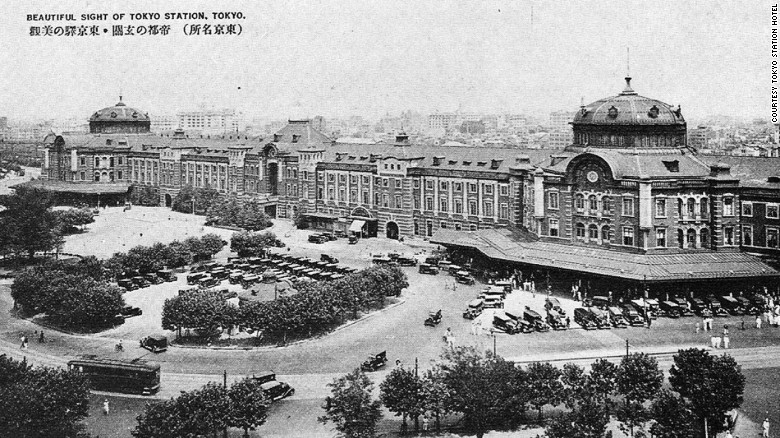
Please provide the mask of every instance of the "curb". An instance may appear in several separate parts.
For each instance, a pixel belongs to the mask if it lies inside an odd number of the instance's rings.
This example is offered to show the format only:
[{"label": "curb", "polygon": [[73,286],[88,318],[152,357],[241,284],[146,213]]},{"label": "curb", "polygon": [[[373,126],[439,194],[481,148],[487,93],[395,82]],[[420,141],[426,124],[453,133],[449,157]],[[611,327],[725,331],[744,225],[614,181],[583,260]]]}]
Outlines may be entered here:
[{"label": "curb", "polygon": [[406,299],[401,300],[388,306],[365,315],[360,318],[348,322],[327,333],[316,337],[298,340],[281,346],[259,346],[255,347],[249,346],[193,346],[170,343],[169,348],[195,349],[208,350],[236,350],[253,351],[267,351],[281,349],[301,344],[312,341],[319,340],[346,328],[389,310],[405,303]]}]

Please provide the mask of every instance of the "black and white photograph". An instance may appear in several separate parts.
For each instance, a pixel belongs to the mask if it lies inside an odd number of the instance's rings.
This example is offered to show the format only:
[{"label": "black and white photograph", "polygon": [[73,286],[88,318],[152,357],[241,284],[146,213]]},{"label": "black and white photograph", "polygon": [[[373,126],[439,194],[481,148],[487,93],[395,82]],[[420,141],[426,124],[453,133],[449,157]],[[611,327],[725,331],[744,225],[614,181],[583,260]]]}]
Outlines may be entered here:
[{"label": "black and white photograph", "polygon": [[780,162],[778,2],[765,0],[607,0],[173,1],[8,0],[0,12],[0,320],[0,438],[236,438],[247,437],[380,438],[427,437],[526,438],[780,438]]}]

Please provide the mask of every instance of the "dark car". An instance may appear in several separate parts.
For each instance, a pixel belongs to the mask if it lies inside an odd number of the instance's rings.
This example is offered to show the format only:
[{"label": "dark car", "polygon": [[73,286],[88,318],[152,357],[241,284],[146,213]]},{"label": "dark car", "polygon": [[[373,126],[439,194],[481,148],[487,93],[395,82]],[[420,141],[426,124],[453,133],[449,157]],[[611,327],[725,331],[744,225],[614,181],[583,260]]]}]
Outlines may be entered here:
[{"label": "dark car", "polygon": [[160,353],[166,351],[168,346],[168,341],[166,337],[161,335],[155,336],[148,336],[140,340],[140,346],[143,348],[148,350],[153,353]]},{"label": "dark car", "polygon": [[545,308],[548,312],[552,311],[557,312],[560,316],[565,317],[566,315],[565,311],[562,308],[558,299],[553,297],[547,297],[545,301]]},{"label": "dark car", "polygon": [[709,307],[712,312],[713,316],[718,317],[724,317],[728,316],[728,312],[721,305],[720,301],[713,295],[708,295],[705,299],[705,303],[709,304]]},{"label": "dark car", "polygon": [[612,323],[613,327],[618,328],[627,328],[629,325],[628,321],[625,318],[621,309],[615,306],[611,306],[606,310],[609,314],[610,320]]},{"label": "dark car", "polygon": [[598,327],[593,314],[586,308],[574,308],[574,321],[584,329],[587,330],[594,329],[598,328]]},{"label": "dark car", "polygon": [[222,266],[211,271],[210,275],[215,278],[221,280],[229,277],[230,272]]},{"label": "dark car", "polygon": [[118,286],[123,288],[128,291],[136,290],[138,288],[136,284],[130,279],[120,279],[122,280],[118,280],[117,284]]},{"label": "dark car", "polygon": [[564,330],[568,328],[565,321],[561,314],[557,311],[553,309],[548,309],[546,313],[546,321],[549,326],[554,330]]},{"label": "dark car", "polygon": [[740,304],[741,308],[742,308],[745,315],[754,314],[758,314],[752,312],[752,307],[751,303],[749,299],[741,296],[740,296],[736,298]]},{"label": "dark car", "polygon": [[274,381],[276,380],[276,376],[275,372],[271,371],[267,371],[257,374],[253,374],[252,379],[259,384],[262,384],[267,382]]},{"label": "dark car", "polygon": [[372,263],[376,265],[390,265],[397,264],[390,257],[383,255],[374,255],[372,258]]},{"label": "dark car", "polygon": [[610,304],[610,299],[606,296],[593,296],[590,301],[590,305],[596,307],[600,309],[605,309],[609,307],[611,303]]},{"label": "dark car", "polygon": [[329,239],[321,234],[317,233],[309,235],[308,240],[311,243],[322,244],[328,241]]},{"label": "dark car", "polygon": [[348,243],[351,244],[355,244],[358,242],[359,238],[358,236],[354,235],[350,235],[348,238]]},{"label": "dark car", "polygon": [[512,312],[505,312],[504,314],[509,318],[513,320],[517,326],[518,330],[523,333],[530,333],[534,332],[534,326],[520,315]]},{"label": "dark car", "polygon": [[120,312],[121,316],[125,318],[128,318],[142,315],[143,312],[140,308],[128,305],[122,308]]},{"label": "dark car", "polygon": [[520,332],[520,330],[515,320],[507,316],[506,314],[496,313],[493,319],[493,327],[495,331],[503,332],[509,334],[516,334]]},{"label": "dark car", "polygon": [[608,314],[604,311],[596,307],[587,308],[591,314],[596,325],[600,329],[611,329],[612,327]]},{"label": "dark car", "polygon": [[261,388],[268,398],[273,401],[276,401],[286,397],[294,395],[295,391],[291,386],[286,383],[273,380],[261,384]]},{"label": "dark car", "polygon": [[536,331],[541,332],[546,332],[550,330],[550,326],[547,324],[539,313],[527,307],[526,308],[523,313],[524,319],[529,322]]},{"label": "dark car", "polygon": [[177,278],[176,274],[173,270],[167,269],[157,270],[157,275],[165,282],[173,282],[177,280]]},{"label": "dark car", "polygon": [[463,311],[463,317],[467,319],[474,319],[480,315],[483,311],[484,303],[482,299],[474,299],[468,303],[468,307]]},{"label": "dark car", "polygon": [[155,273],[148,273],[143,275],[144,278],[151,284],[161,284],[165,281]]},{"label": "dark car", "polygon": [[656,317],[655,313],[651,309],[650,304],[645,300],[641,299],[637,299],[630,302],[640,314],[644,318],[650,317],[651,319],[655,319]]},{"label": "dark car", "polygon": [[136,276],[132,278],[132,282],[139,288],[145,288],[150,286],[151,285],[149,281],[147,280],[142,276]]},{"label": "dark car", "polygon": [[397,263],[401,266],[403,266],[412,267],[417,265],[417,261],[414,257],[402,255],[397,258]]},{"label": "dark car", "polygon": [[692,298],[689,300],[690,306],[690,307],[695,314],[699,316],[702,316],[702,311],[708,308],[707,307],[707,306],[702,298]]},{"label": "dark car", "polygon": [[689,306],[689,302],[685,299],[681,297],[675,297],[670,299],[678,305],[678,307],[680,312],[680,316],[692,316],[693,312]]},{"label": "dark car", "polygon": [[645,321],[642,315],[633,304],[625,304],[620,307],[623,316],[629,325],[634,326],[644,326]]},{"label": "dark car", "polygon": [[730,314],[736,316],[740,316],[745,314],[744,310],[737,299],[731,296],[720,296],[718,298],[723,309],[724,309]]},{"label": "dark car", "polygon": [[456,275],[456,281],[459,283],[469,285],[473,285],[475,284],[475,280],[474,278],[469,272],[465,271],[458,271]]},{"label": "dark car", "polygon": [[655,299],[649,298],[644,300],[647,304],[648,308],[650,311],[650,315],[651,319],[656,319],[660,310],[660,304],[657,299]]},{"label": "dark car", "polygon": [[338,240],[338,236],[336,236],[336,234],[329,232],[324,232],[320,235],[324,237],[329,241],[333,241]]},{"label": "dark car", "polygon": [[386,351],[368,357],[368,359],[361,364],[361,371],[375,371],[385,366],[387,362]]},{"label": "dark car", "polygon": [[667,317],[672,318],[676,318],[680,317],[681,313],[679,307],[676,302],[670,301],[662,301],[659,303],[661,315],[662,314]]},{"label": "dark car", "polygon": [[428,256],[430,257],[426,257],[425,262],[427,264],[435,266],[438,266],[440,261],[441,261],[441,258],[436,256]]},{"label": "dark car", "polygon": [[198,284],[199,280],[209,275],[204,272],[198,272],[196,273],[192,273],[187,275],[187,284],[192,285]]},{"label": "dark car", "polygon": [[220,284],[220,280],[209,275],[205,275],[207,276],[202,277],[198,282],[199,285],[203,287],[212,287],[217,286]]},{"label": "dark car", "polygon": [[440,323],[442,319],[442,314],[440,309],[437,311],[430,311],[427,318],[425,319],[424,324],[426,326],[434,327]]},{"label": "dark car", "polygon": [[329,264],[335,264],[339,263],[339,260],[335,257],[331,256],[327,254],[321,254],[320,261],[323,261],[328,263]]},{"label": "dark car", "polygon": [[431,265],[427,263],[424,263],[419,265],[419,273],[424,274],[436,275],[440,272],[439,271],[438,267]]}]

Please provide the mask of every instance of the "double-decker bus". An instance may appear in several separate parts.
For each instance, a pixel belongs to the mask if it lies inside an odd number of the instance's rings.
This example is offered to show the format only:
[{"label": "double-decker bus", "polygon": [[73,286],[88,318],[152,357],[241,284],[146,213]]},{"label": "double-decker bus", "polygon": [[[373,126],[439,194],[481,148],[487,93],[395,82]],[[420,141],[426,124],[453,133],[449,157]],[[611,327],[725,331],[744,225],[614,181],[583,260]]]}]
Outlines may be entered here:
[{"label": "double-decker bus", "polygon": [[158,392],[160,385],[160,365],[156,363],[151,363],[141,359],[127,360],[101,358],[94,356],[86,356],[68,362],[68,369],[86,376],[92,389],[114,392],[133,393],[148,395]]}]

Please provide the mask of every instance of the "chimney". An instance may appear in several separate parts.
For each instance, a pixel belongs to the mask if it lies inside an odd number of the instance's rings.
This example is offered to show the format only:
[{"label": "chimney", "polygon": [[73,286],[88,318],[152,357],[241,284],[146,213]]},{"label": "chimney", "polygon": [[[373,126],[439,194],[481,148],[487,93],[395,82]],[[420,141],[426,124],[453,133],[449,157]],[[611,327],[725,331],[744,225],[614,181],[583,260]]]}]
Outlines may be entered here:
[{"label": "chimney", "polygon": [[185,138],[184,130],[180,128],[174,130],[173,138]]},{"label": "chimney", "polygon": [[710,166],[710,177],[723,177],[730,176],[730,167],[727,163],[719,162]]},{"label": "chimney", "polygon": [[491,159],[491,166],[490,168],[494,170],[499,168],[503,160],[499,159]]},{"label": "chimney", "polygon": [[516,165],[523,164],[530,164],[530,157],[526,155],[517,155],[515,159],[515,163]]},{"label": "chimney", "polygon": [[395,137],[395,144],[403,146],[404,145],[409,145],[410,143],[409,139],[409,135],[404,132],[399,132]]}]

